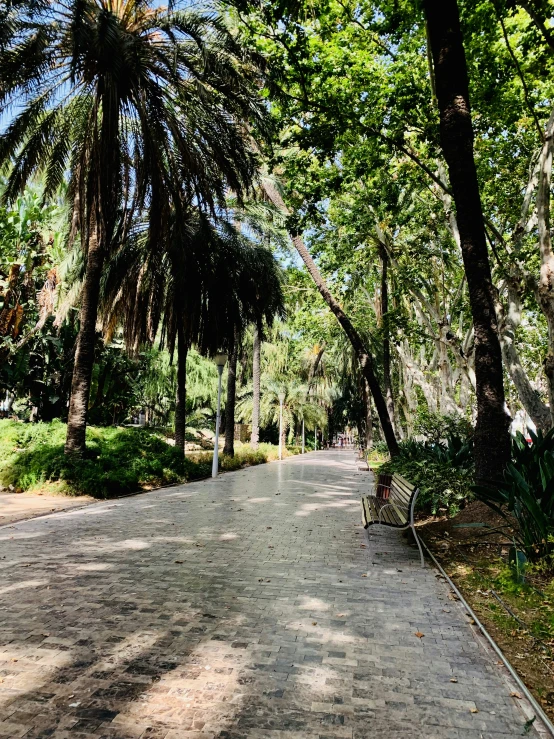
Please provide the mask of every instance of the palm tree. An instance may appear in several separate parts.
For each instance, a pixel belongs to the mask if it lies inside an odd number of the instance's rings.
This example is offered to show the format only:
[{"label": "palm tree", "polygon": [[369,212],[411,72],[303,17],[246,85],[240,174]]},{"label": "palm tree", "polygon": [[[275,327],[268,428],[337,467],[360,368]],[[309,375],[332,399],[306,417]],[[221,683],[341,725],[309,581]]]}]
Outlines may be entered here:
[{"label": "palm tree", "polygon": [[171,210],[164,217],[164,230],[161,239],[153,245],[146,229],[138,230],[134,238],[128,240],[110,262],[103,288],[101,307],[105,330],[108,334],[121,320],[128,349],[136,353],[144,344],[152,346],[161,328],[161,342],[167,346],[172,356],[177,354],[177,380],[175,426],[175,443],[184,453],[185,441],[186,389],[186,362],[189,349],[194,343],[201,354],[212,355],[222,349],[234,351],[247,325],[253,322],[270,324],[275,316],[283,313],[283,300],[280,271],[271,252],[238,232],[233,225],[222,217],[214,221],[195,207],[187,212]]},{"label": "palm tree", "polygon": [[217,14],[167,10],[146,0],[69,0],[65,3],[39,3],[5,44],[0,59],[0,114],[11,122],[0,137],[0,167],[11,167],[4,198],[10,201],[39,170],[45,173],[45,198],[52,194],[70,171],[71,239],[79,235],[86,258],[86,273],[81,293],[80,328],[76,346],[65,452],[82,452],[85,447],[86,418],[94,356],[95,332],[100,284],[105,262],[114,244],[126,236],[133,213],[149,203],[149,229],[154,242],[162,229],[162,205],[184,186],[197,201],[212,208],[227,186],[240,196],[249,185],[256,170],[256,158],[244,121],[249,121],[251,129],[262,130],[266,116],[265,107],[258,94],[256,70]]},{"label": "palm tree", "polygon": [[225,408],[225,440],[223,453],[232,457],[234,456],[234,435],[235,415],[236,393],[237,348],[236,344],[229,358],[228,362],[227,381],[227,390]]},{"label": "palm tree", "polygon": [[253,449],[257,449],[259,444],[260,403],[261,397],[261,389],[260,385],[261,379],[260,363],[261,357],[261,328],[255,323],[253,333],[253,392],[252,396],[251,437],[251,445]]},{"label": "palm tree", "polygon": [[[282,444],[284,445],[288,431],[292,431],[304,421],[306,429],[320,428],[326,425],[327,417],[324,397],[313,392],[309,393],[307,386],[293,379],[283,380],[272,379],[265,377],[262,381],[262,395],[260,407],[260,419],[263,425],[275,424],[279,426],[280,410],[279,394],[284,393],[283,412]],[[237,405],[237,416],[244,420],[248,420],[252,417],[253,403],[253,394],[249,392],[243,395]]]}]

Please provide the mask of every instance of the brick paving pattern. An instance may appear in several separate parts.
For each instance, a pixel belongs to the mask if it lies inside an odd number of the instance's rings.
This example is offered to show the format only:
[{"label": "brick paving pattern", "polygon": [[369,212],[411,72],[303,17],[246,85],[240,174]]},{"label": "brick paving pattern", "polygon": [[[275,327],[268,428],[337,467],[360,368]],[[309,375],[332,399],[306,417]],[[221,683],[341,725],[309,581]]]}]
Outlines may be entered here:
[{"label": "brick paving pattern", "polygon": [[357,470],[352,453],[331,450],[224,475],[217,479],[158,491],[128,499],[97,504],[0,529],[0,737],[91,739],[316,739],[521,737],[524,720],[498,667],[475,640],[464,615],[432,568],[420,569],[418,554],[397,531],[371,532],[369,543],[361,526],[359,497],[369,484],[370,476]]}]

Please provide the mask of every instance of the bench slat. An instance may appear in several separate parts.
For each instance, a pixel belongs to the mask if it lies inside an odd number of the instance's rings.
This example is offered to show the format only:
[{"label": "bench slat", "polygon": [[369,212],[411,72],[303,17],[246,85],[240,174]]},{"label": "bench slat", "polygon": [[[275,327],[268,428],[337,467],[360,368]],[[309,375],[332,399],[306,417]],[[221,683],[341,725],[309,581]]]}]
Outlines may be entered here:
[{"label": "bench slat", "polygon": [[[379,523],[379,515],[381,511],[381,523],[385,525],[402,528],[409,524],[409,511],[417,488],[400,475],[395,473],[390,479],[390,488],[388,498],[383,498],[372,495],[362,497],[363,521],[365,527],[375,523]],[[378,477],[378,484],[388,478],[383,475]]]},{"label": "bench slat", "polygon": [[393,476],[400,485],[411,491],[413,491],[415,487],[415,486],[407,481],[407,480],[397,473],[396,472]]},{"label": "bench slat", "polygon": [[362,518],[365,529],[371,524],[379,522],[379,515],[381,512],[381,522],[386,525],[397,527],[404,527],[407,521],[407,512],[396,506],[390,500],[383,500],[379,499],[374,496],[362,496]]},{"label": "bench slat", "polygon": [[409,495],[413,492],[414,488],[413,486],[409,487],[404,485],[400,480],[393,479],[392,484],[395,488],[404,492]]}]

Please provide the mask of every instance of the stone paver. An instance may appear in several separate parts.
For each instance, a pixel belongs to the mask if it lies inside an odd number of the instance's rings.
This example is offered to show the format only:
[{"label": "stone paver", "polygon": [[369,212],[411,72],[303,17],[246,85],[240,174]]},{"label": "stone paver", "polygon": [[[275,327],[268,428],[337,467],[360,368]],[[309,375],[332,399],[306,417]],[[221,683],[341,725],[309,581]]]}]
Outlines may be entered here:
[{"label": "stone paver", "polygon": [[369,483],[369,474],[357,471],[352,452],[321,452],[224,475],[219,478],[41,518],[0,529],[0,737],[137,739],[363,739],[377,737],[461,739],[522,736],[524,720],[498,667],[478,644],[458,604],[450,601],[433,568],[420,569],[418,555],[398,532],[371,533],[369,543],[361,526],[359,497]]}]

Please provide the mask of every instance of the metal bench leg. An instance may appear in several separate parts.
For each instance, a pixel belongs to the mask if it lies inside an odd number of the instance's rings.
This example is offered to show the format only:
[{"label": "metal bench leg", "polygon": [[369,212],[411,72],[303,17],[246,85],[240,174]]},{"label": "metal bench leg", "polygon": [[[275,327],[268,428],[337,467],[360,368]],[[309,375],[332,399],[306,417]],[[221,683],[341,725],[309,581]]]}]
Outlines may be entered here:
[{"label": "metal bench leg", "polygon": [[423,551],[416,530],[415,526],[412,524],[411,526],[413,533],[415,539],[420,553],[421,563],[421,567],[424,568],[425,566]]}]

